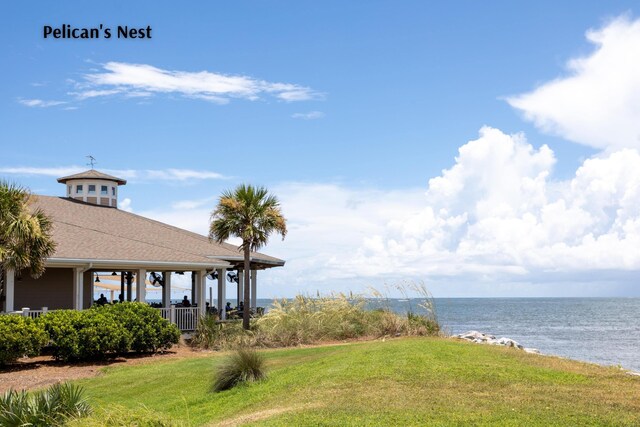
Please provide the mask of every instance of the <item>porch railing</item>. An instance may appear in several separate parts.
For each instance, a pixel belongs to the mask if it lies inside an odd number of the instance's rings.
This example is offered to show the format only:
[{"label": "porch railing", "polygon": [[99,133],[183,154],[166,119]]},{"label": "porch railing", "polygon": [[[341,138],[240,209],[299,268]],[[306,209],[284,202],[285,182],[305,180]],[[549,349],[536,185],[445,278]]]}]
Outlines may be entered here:
[{"label": "porch railing", "polygon": [[168,320],[172,323],[176,324],[181,331],[192,331],[196,329],[199,316],[199,312],[197,307],[173,307],[169,308],[157,308],[164,319]]},{"label": "porch railing", "polygon": [[34,319],[48,312],[48,308],[44,307],[40,310],[33,310],[29,308],[23,308],[20,310],[10,312],[10,314],[15,314],[20,315]]},{"label": "porch railing", "polygon": [[[197,307],[173,307],[169,308],[156,308],[160,311],[161,317],[176,325],[182,332],[196,330],[197,323],[199,318],[199,312]],[[21,310],[11,312],[11,314],[20,315],[34,319],[39,317],[49,312],[48,308],[44,307],[39,310],[33,310],[29,308],[24,308]]]}]

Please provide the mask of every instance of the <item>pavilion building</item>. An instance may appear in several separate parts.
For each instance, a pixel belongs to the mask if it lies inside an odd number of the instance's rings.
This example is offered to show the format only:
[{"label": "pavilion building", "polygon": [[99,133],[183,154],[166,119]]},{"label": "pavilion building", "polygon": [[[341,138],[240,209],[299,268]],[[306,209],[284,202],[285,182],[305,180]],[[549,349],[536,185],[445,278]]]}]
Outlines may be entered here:
[{"label": "pavilion building", "polygon": [[[205,236],[118,209],[119,187],[126,184],[125,180],[92,169],[81,173],[60,178],[58,182],[65,185],[65,197],[34,196],[32,206],[43,210],[53,223],[53,239],[56,244],[55,253],[46,260],[46,271],[40,278],[34,279],[26,272],[5,271],[4,295],[0,296],[3,312],[13,312],[27,307],[31,310],[86,309],[93,304],[95,278],[101,272],[120,276],[122,298],[128,301],[134,300],[145,302],[147,277],[151,272],[162,286],[162,304],[167,310],[171,305],[171,274],[192,274],[192,301],[200,315],[206,310],[206,280],[217,280],[217,306],[225,306],[228,272],[235,271],[238,299],[242,300],[243,280],[243,257],[237,246],[225,243],[212,242]],[[252,309],[256,309],[257,271],[284,265],[285,261],[254,251],[251,255],[251,269],[250,300]],[[135,282],[135,295],[132,289]]]}]

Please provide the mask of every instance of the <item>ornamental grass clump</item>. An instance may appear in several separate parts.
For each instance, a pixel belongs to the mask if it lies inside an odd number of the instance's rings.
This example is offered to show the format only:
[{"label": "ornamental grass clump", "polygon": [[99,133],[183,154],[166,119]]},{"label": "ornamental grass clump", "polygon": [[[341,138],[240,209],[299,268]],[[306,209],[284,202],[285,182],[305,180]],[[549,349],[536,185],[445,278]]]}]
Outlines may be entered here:
[{"label": "ornamental grass clump", "polygon": [[284,347],[332,341],[403,336],[435,336],[441,334],[433,300],[423,283],[409,282],[394,286],[393,292],[399,292],[404,296],[418,294],[421,298],[403,298],[409,303],[405,314],[400,314],[395,300],[395,310],[391,310],[392,300],[383,293],[372,289],[372,296],[337,293],[326,296],[315,296],[299,295],[292,299],[276,299],[266,314],[252,321],[250,330],[242,330],[238,323],[226,322],[219,322],[211,315],[200,320],[191,343],[198,348],[219,349],[246,347]]},{"label": "ornamental grass clump", "polygon": [[214,379],[213,390],[217,392],[230,389],[242,383],[258,381],[262,379],[266,378],[266,372],[264,358],[254,350],[241,348],[221,362],[216,371],[216,374]]},{"label": "ornamental grass clump", "polygon": [[27,426],[62,426],[69,420],[88,416],[91,412],[91,408],[86,399],[82,388],[69,383],[51,385],[47,390],[28,393],[24,391],[19,392],[11,390],[0,397],[0,426],[12,427]]},{"label": "ornamental grass clump", "polygon": [[279,346],[290,346],[332,340],[342,340],[360,337],[366,335],[370,327],[367,314],[364,308],[366,302],[363,297],[357,296],[349,298],[344,294],[340,293],[325,297],[319,296],[314,298],[309,296],[299,295],[291,300],[283,299],[274,301],[273,305],[267,314],[257,320],[258,332],[263,335],[263,341]]},{"label": "ornamental grass clump", "polygon": [[190,344],[198,348],[214,350],[232,349],[247,346],[251,346],[255,345],[255,334],[250,330],[244,330],[240,322],[218,322],[217,316],[207,314],[199,319]]}]

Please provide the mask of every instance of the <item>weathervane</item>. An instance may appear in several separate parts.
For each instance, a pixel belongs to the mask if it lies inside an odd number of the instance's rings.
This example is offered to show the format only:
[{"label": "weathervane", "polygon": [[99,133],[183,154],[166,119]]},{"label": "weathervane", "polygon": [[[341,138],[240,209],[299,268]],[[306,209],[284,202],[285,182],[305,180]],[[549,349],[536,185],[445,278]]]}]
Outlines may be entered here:
[{"label": "weathervane", "polygon": [[89,156],[85,156],[89,159],[89,163],[86,164],[89,165],[90,165],[92,170],[93,168],[94,170],[94,165],[97,163],[95,158],[91,155],[87,155]]}]

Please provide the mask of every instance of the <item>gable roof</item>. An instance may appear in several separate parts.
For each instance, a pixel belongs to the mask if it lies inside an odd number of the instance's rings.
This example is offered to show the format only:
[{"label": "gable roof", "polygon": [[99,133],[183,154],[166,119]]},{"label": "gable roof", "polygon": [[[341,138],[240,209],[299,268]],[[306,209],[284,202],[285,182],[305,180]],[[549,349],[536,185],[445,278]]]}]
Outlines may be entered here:
[{"label": "gable roof", "polygon": [[123,179],[112,176],[98,171],[94,169],[92,169],[83,172],[59,178],[56,180],[60,183],[65,183],[70,180],[79,179],[94,179],[114,181],[119,185],[125,185],[127,181]]},{"label": "gable roof", "polygon": [[[42,209],[53,221],[53,239],[57,244],[56,251],[49,261],[60,263],[73,260],[98,260],[102,262],[113,261],[113,264],[145,264],[183,266],[186,271],[190,265],[194,267],[238,267],[242,261],[242,254],[236,246],[226,243],[210,242],[207,237],[122,210],[86,203],[67,198],[37,195],[33,197],[32,207]],[[251,253],[252,267],[260,269],[284,265],[284,261],[258,252]]]}]

